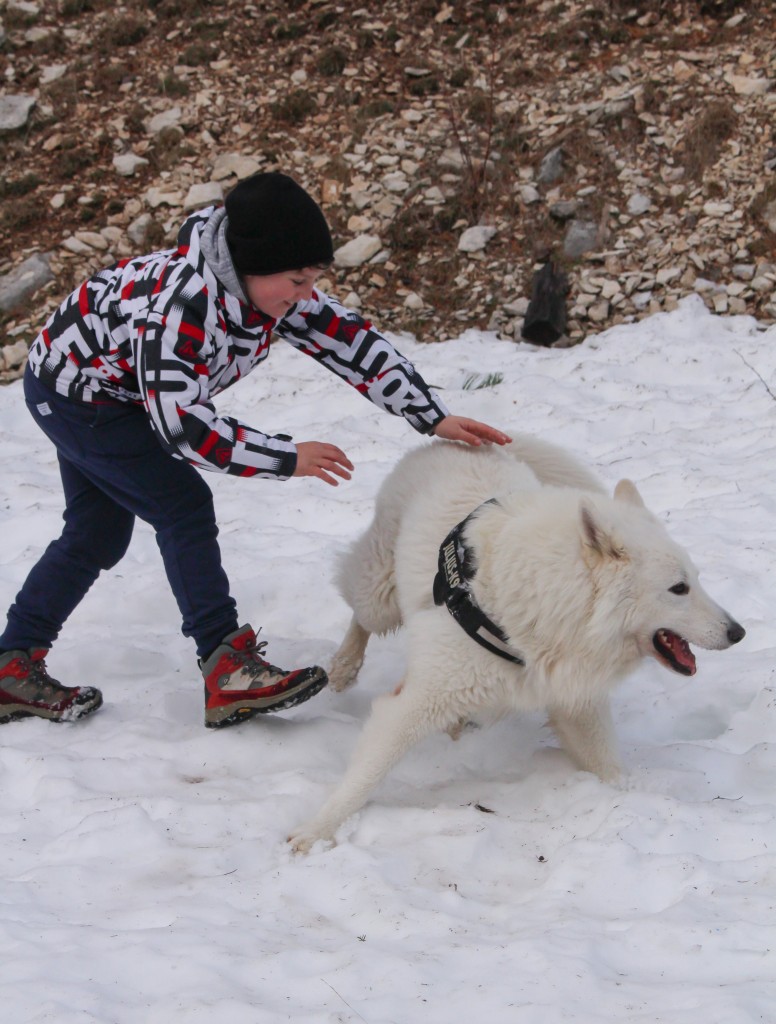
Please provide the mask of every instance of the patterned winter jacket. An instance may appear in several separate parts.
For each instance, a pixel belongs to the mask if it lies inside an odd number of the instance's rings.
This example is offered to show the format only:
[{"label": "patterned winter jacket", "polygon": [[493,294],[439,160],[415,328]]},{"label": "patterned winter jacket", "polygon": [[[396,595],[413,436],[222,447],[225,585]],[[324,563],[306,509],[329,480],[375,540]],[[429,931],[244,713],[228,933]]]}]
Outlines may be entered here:
[{"label": "patterned winter jacket", "polygon": [[212,207],[190,216],[180,230],[177,248],[123,261],[94,275],[67,298],[49,320],[30,351],[30,368],[44,384],[76,401],[143,404],[158,439],[169,454],[204,469],[244,476],[290,477],[296,466],[296,446],[284,435],[272,436],[216,411],[211,399],[267,359],[273,333],[327,367],[382,409],[405,418],[418,432],[428,433],[448,412],[411,364],[368,321],[316,289],[308,301],[296,304],[280,321],[268,317],[247,301],[225,244],[226,212]]}]

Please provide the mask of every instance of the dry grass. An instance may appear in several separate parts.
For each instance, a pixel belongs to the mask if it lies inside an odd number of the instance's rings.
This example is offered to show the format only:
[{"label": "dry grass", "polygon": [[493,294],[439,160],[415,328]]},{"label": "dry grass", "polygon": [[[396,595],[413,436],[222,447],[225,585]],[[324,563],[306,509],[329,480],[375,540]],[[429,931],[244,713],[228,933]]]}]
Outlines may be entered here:
[{"label": "dry grass", "polygon": [[725,143],[734,133],[738,122],[738,116],[730,103],[724,100],[711,103],[691,126],[685,139],[683,164],[690,180],[701,181],[705,171],[714,165],[719,158]]}]

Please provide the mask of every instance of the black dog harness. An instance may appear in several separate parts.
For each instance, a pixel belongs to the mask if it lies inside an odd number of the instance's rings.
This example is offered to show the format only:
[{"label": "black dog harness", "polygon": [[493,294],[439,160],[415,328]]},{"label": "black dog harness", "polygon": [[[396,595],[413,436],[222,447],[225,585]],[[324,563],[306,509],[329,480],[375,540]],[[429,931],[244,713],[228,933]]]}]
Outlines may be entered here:
[{"label": "black dog harness", "polygon": [[[482,504],[450,531],[440,547],[437,572],[433,586],[433,595],[436,606],[445,605],[452,616],[473,640],[491,652],[515,664],[524,665],[525,661],[519,653],[509,645],[507,637],[503,630],[488,617],[477,604],[471,592],[471,583],[475,574],[473,550],[465,545],[462,535],[469,522],[480,512]],[[496,499],[491,499],[483,504],[497,504]]]}]

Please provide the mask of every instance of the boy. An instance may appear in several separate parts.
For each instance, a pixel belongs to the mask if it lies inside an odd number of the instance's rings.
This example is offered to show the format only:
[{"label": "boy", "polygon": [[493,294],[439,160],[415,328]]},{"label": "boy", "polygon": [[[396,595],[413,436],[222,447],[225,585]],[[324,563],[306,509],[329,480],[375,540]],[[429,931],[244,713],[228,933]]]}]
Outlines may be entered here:
[{"label": "boy", "polygon": [[65,496],[64,527],[31,571],[11,608],[0,642],[0,722],[33,715],[56,721],[81,719],[102,705],[102,693],[92,686],[65,686],[47,674],[45,657],[67,619],[103,569],[115,567],[128,548],[136,516],[153,526],[167,576],[181,613],[183,634],[194,639],[205,684],[205,725],[218,728],[303,703],[326,685],[326,673],[317,666],[288,671],[268,663],[250,625],[240,626],[220,556],[212,494],[198,470],[273,478],[314,476],[331,485],[350,478],[352,463],[337,446],[316,440],[294,444],[286,434],[271,435],[217,412],[211,400],[267,358],[273,333],[326,366],[385,411],[404,417],[417,431],[472,444],[509,442],[508,436],[486,424],[451,415],[414,368],[370,323],[315,288],[316,279],[333,260],[332,238],[323,213],[308,193],[289,177],[275,172],[254,174],[230,191],[223,206],[194,213],[181,227],[177,248],[123,261],[94,275],[61,304],[32,346],[24,381],[26,403],[37,423],[56,446]]}]

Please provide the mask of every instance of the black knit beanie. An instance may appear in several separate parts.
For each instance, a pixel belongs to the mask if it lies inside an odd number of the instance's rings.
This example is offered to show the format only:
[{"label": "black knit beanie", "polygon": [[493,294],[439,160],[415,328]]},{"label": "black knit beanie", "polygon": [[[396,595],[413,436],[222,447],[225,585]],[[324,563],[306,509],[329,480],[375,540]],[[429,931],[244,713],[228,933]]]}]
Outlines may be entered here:
[{"label": "black knit beanie", "polygon": [[309,194],[291,178],[279,172],[259,172],[238,183],[225,199],[225,208],[228,219],[226,239],[235,268],[240,274],[268,275],[331,263],[333,259],[333,246],[330,232],[322,210]]}]

